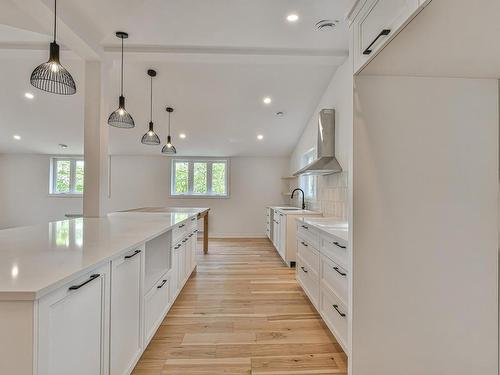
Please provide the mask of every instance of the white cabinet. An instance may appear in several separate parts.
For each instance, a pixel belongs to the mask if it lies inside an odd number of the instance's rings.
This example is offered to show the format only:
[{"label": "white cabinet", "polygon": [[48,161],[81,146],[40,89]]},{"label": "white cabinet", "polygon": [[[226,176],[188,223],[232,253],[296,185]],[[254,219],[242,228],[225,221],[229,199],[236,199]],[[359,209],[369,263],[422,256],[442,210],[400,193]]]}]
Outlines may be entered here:
[{"label": "white cabinet", "polygon": [[142,351],[141,313],[141,297],[142,291],[141,287],[142,265],[142,261],[144,252],[144,248],[138,248],[124,255],[112,260],[111,265],[111,305],[110,328],[110,375],[116,375],[129,374],[132,370]]},{"label": "white cabinet", "polygon": [[152,338],[156,330],[161,323],[170,303],[169,289],[170,289],[169,277],[165,273],[157,282],[145,296],[145,302],[144,345],[148,344]]},{"label": "white cabinet", "polygon": [[279,213],[278,215],[277,211],[274,211],[272,218],[273,222],[273,236],[272,241],[275,248],[278,248],[280,241],[280,230]]},{"label": "white cabinet", "polygon": [[354,73],[358,72],[362,66],[378,53],[391,37],[399,32],[400,28],[415,14],[419,7],[419,0],[368,0],[363,6],[352,23],[353,43],[353,49]]},{"label": "white cabinet", "polygon": [[40,299],[39,303],[38,330],[38,351],[37,362],[39,375],[73,375],[106,374],[108,364],[106,347],[108,343],[107,326],[109,307],[107,303],[109,296],[109,264],[92,271],[77,279],[70,284],[63,287]]},{"label": "white cabinet", "polygon": [[315,307],[319,310],[319,280],[317,272],[306,262],[299,256],[297,259],[296,270],[297,268],[297,279],[299,283]]},{"label": "white cabinet", "polygon": [[286,261],[286,256],[285,251],[286,253],[287,227],[287,217],[283,214],[279,213],[279,242],[277,245],[277,249],[282,258]]}]

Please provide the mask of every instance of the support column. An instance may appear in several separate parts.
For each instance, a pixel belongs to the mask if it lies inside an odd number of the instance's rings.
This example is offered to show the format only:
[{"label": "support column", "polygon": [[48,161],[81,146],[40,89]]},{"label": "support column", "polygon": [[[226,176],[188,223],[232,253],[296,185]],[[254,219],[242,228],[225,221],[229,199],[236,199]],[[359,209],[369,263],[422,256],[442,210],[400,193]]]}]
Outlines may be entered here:
[{"label": "support column", "polygon": [[100,217],[105,216],[107,212],[106,208],[108,181],[108,128],[103,120],[103,116],[102,111],[104,107],[102,103],[103,96],[101,80],[103,76],[102,71],[102,64],[98,61],[87,61],[85,64],[84,109],[84,149],[85,171],[84,179],[83,212],[84,217]]}]

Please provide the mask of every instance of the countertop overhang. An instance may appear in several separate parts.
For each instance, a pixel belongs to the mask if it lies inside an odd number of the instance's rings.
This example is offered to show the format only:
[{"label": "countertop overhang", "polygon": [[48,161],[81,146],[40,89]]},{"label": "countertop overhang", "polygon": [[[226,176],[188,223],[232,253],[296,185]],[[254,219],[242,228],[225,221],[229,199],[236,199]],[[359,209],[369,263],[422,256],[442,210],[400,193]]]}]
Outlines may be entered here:
[{"label": "countertop overhang", "polygon": [[300,222],[311,226],[327,234],[338,238],[348,243],[348,223],[337,219],[325,217],[317,218],[313,218],[299,217],[295,219]]},{"label": "countertop overhang", "polygon": [[137,246],[170,230],[175,226],[208,210],[208,208],[165,208],[158,212],[122,212],[112,213],[102,218],[80,218],[51,222],[30,226],[0,230],[0,301],[17,300],[35,300],[55,289]]}]

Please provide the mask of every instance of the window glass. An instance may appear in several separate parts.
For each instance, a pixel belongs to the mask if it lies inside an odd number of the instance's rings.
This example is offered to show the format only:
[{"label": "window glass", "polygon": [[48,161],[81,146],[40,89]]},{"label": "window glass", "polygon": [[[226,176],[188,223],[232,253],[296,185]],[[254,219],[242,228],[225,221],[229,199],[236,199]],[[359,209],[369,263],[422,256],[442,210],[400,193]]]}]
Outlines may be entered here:
[{"label": "window glass", "polygon": [[83,193],[84,181],[84,161],[80,160],[77,160],[75,164],[76,168],[75,169],[75,192],[79,193]]},{"label": "window glass", "polygon": [[71,171],[70,172],[71,160],[58,160],[56,163],[55,189],[57,193],[69,193],[70,189]]},{"label": "window glass", "polygon": [[214,194],[225,195],[226,193],[226,163],[218,162],[212,164],[212,190]]},{"label": "window glass", "polygon": [[188,193],[188,163],[186,162],[177,162],[173,165],[175,165],[175,177],[175,193],[179,194],[183,194]]},{"label": "window glass", "polygon": [[196,194],[207,194],[208,190],[207,189],[207,163],[199,162],[194,162],[193,167],[193,176],[194,174],[193,183],[193,192]]}]

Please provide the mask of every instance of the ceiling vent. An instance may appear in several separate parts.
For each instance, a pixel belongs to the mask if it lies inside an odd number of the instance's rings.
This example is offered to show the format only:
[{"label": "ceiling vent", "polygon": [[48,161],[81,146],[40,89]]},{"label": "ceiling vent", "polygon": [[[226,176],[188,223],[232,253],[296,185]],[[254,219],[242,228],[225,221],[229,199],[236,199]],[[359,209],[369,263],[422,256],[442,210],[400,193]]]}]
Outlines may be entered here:
[{"label": "ceiling vent", "polygon": [[339,22],[339,20],[321,20],[315,24],[315,26],[318,30],[322,30],[326,31],[327,30],[331,30],[335,29]]}]

